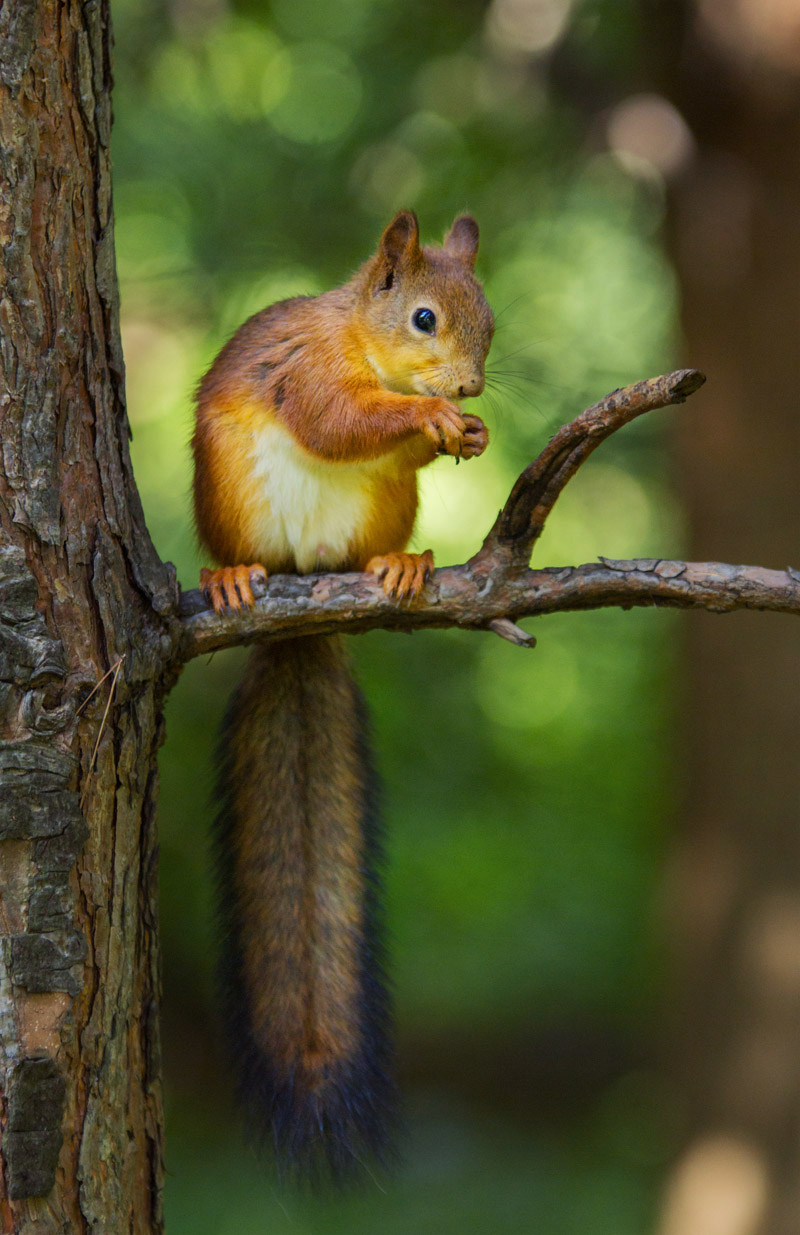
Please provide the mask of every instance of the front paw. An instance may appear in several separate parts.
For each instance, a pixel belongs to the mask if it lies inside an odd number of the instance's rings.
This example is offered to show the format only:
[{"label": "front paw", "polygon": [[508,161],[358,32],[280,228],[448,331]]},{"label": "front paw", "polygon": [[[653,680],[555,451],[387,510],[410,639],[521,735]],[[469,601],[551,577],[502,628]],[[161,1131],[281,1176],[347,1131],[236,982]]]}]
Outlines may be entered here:
[{"label": "front paw", "polygon": [[483,421],[476,414],[462,414],[465,425],[461,457],[465,458],[477,457],[484,452],[489,442],[489,430]]},{"label": "front paw", "polygon": [[431,398],[425,400],[420,409],[418,428],[434,446],[437,452],[460,457],[463,452],[465,429],[465,419],[456,405],[442,398]]}]

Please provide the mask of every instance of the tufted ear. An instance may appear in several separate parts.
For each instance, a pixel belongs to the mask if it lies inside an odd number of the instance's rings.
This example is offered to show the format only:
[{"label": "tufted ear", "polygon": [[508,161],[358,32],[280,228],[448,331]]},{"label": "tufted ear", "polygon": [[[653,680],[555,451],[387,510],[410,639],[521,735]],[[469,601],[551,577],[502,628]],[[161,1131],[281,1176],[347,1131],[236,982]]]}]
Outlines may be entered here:
[{"label": "tufted ear", "polygon": [[474,267],[478,249],[479,237],[479,229],[477,223],[471,216],[464,215],[456,218],[444,242],[445,251],[471,269]]},{"label": "tufted ear", "polygon": [[378,253],[379,285],[377,290],[388,290],[392,286],[396,271],[413,267],[421,257],[418,221],[414,211],[404,210],[398,213],[386,228],[381,238]]}]

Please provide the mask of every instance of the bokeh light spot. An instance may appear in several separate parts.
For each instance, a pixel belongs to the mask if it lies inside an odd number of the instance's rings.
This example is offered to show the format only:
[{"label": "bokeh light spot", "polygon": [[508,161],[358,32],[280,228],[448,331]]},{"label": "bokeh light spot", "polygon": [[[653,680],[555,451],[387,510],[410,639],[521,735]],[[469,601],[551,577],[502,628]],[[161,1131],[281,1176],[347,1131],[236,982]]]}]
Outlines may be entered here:
[{"label": "bokeh light spot", "polygon": [[624,100],[613,109],[607,123],[608,142],[613,153],[625,166],[630,158],[648,163],[666,178],[682,170],[690,159],[694,148],[694,142],[688,126],[678,110],[667,99],[655,94],[638,94]]},{"label": "bokeh light spot", "polygon": [[226,115],[236,121],[254,120],[270,113],[285,95],[290,82],[291,58],[276,35],[264,28],[241,20],[230,20],[207,29],[202,41],[194,43],[168,42],[156,58],[152,72],[153,91],[169,108],[191,117],[199,113]]},{"label": "bokeh light spot", "polygon": [[572,7],[571,0],[493,0],[487,19],[487,33],[491,44],[498,50],[507,54],[541,54],[552,48],[565,31]]},{"label": "bokeh light spot", "polygon": [[351,173],[351,186],[353,195],[378,214],[397,208],[397,204],[413,205],[421,193],[424,182],[424,174],[421,160],[401,142],[391,141],[376,144],[366,148],[356,162]]},{"label": "bokeh light spot", "polygon": [[361,83],[357,70],[351,59],[331,44],[307,44],[293,48],[291,54],[291,71],[287,91],[270,116],[272,125],[281,135],[299,143],[313,144],[330,142],[342,137],[351,126],[358,112],[362,94]]}]

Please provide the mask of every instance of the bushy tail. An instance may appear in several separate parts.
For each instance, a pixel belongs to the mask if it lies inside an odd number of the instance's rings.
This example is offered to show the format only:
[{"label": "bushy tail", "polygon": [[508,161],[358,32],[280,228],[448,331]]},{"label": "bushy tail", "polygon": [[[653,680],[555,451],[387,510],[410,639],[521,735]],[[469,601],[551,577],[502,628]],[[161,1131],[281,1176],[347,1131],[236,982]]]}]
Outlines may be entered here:
[{"label": "bushy tail", "polygon": [[222,959],[223,1007],[241,1099],[255,1134],[272,1139],[280,1173],[312,1179],[348,1177],[368,1160],[385,1160],[390,1142],[395,1106],[388,998],[383,976],[378,867],[381,859],[374,775],[368,744],[366,709],[338,637],[312,637],[256,647],[231,704],[222,735],[216,831],[220,908],[225,934]]}]

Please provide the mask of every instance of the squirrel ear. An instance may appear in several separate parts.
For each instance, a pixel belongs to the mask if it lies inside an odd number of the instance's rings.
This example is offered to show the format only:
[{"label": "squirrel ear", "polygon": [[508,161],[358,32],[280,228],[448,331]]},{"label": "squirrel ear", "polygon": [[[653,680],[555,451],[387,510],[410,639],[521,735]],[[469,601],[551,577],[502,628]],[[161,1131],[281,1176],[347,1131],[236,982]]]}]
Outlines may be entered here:
[{"label": "squirrel ear", "polygon": [[388,290],[392,284],[397,267],[413,265],[421,255],[419,243],[419,229],[417,217],[413,211],[405,210],[399,212],[386,228],[381,238],[378,252],[380,275],[380,290]]},{"label": "squirrel ear", "polygon": [[385,230],[380,240],[380,250],[383,256],[395,266],[406,257],[414,257],[419,251],[419,229],[417,217],[413,211],[403,210],[398,213]]},{"label": "squirrel ear", "polygon": [[471,269],[474,267],[478,249],[479,237],[479,228],[475,220],[470,216],[465,215],[456,218],[444,242],[444,250]]}]

